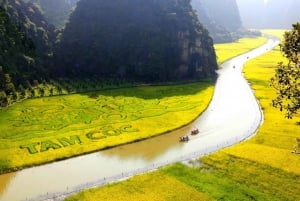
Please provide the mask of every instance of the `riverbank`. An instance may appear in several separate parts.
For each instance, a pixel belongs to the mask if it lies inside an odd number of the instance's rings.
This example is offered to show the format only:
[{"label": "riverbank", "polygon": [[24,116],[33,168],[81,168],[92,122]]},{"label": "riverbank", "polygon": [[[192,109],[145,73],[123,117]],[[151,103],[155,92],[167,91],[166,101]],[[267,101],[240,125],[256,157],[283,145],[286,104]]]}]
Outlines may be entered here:
[{"label": "riverbank", "polygon": [[[276,64],[276,58],[279,62],[282,58],[277,48],[269,53],[248,63],[244,71],[253,88],[257,96],[264,111],[264,123],[254,138],[240,144],[201,158],[199,167],[195,161],[191,161],[192,168],[181,164],[176,164],[159,170],[159,174],[166,179],[170,177],[180,183],[198,192],[200,196],[205,196],[205,199],[212,200],[222,199],[227,200],[289,200],[293,201],[298,199],[299,191],[300,171],[298,167],[300,166],[299,155],[291,154],[292,148],[296,144],[295,137],[300,131],[294,120],[288,120],[284,118],[284,115],[270,105],[274,91],[269,85],[269,79],[273,75]],[[140,200],[141,197],[147,200],[152,199],[151,194],[147,193],[148,188],[155,189],[155,186],[162,186],[164,180],[152,178],[156,183],[149,187],[146,179],[154,175],[150,172],[149,174],[137,176],[124,182],[113,184],[97,189],[88,190],[67,199],[68,201],[80,199],[81,200],[90,200],[96,197],[106,196],[108,192],[122,192],[127,186],[138,186],[138,188],[131,189],[130,193],[122,194],[122,197],[114,197],[114,200],[121,200],[125,197],[129,197],[133,200]],[[167,186],[165,190],[170,197],[174,200],[181,191],[171,193],[175,183],[171,186]],[[160,199],[157,195],[154,200],[166,200],[163,194]],[[188,190],[186,196],[193,195]],[[200,200],[192,197],[188,200]]]},{"label": "riverbank", "polygon": [[[200,83],[165,86],[149,86],[124,89],[117,89],[59,96],[38,98],[23,101],[8,108],[3,108],[0,112],[1,121],[0,127],[1,131],[0,136],[0,174],[61,160],[117,146],[142,140],[172,131],[190,123],[198,117],[206,108],[212,97],[214,83],[209,81]],[[223,61],[231,56],[240,54],[260,45],[265,39],[259,38],[255,39],[241,40],[233,44],[230,49],[224,50],[224,54],[218,58],[219,62]],[[164,121],[164,119],[168,119],[168,125],[159,123]],[[217,45],[215,49],[222,48],[222,45]],[[122,103],[126,104],[128,108],[124,108]],[[164,107],[169,107],[168,111]],[[134,134],[133,130],[138,131]]]},{"label": "riverbank", "polygon": [[[26,100],[13,106],[0,111],[1,122],[0,127],[1,131],[0,148],[0,172],[5,172],[56,161],[117,146],[145,139],[165,133],[179,128],[189,123],[195,119],[204,111],[212,96],[213,90],[213,82],[208,82],[166,86],[149,86],[124,89],[117,89],[90,93],[40,98],[38,99]],[[170,120],[165,123],[165,119]]]},{"label": "riverbank", "polygon": [[[4,187],[1,199],[6,200],[18,200],[22,198],[35,198],[38,200],[55,196],[65,194],[85,188],[105,183],[129,176],[179,161],[186,160],[194,157],[212,152],[221,148],[229,146],[246,138],[253,134],[260,122],[260,118],[258,106],[249,87],[237,69],[233,69],[231,63],[226,63],[228,71],[233,73],[225,73],[221,80],[217,84],[220,88],[217,93],[222,96],[212,102],[206,112],[212,114],[207,118],[203,117],[185,128],[149,140],[104,151],[38,167],[32,168],[17,172],[15,175],[2,179],[6,175],[1,176],[0,180],[4,182]],[[198,127],[200,131],[201,135],[193,136],[188,143],[178,143],[178,137],[186,134],[190,134],[190,130],[194,127]],[[23,182],[29,181],[25,178],[36,181],[26,188]],[[241,97],[227,96],[235,92]],[[235,65],[240,66],[242,62],[237,59]],[[235,122],[240,122],[237,127]],[[237,80],[240,84],[234,84]],[[10,193],[18,191],[18,194]],[[237,101],[243,103],[238,105]],[[234,119],[229,118],[231,115]],[[23,191],[19,191],[22,187]],[[46,186],[44,181],[47,181]],[[221,138],[218,136],[225,136]]]}]

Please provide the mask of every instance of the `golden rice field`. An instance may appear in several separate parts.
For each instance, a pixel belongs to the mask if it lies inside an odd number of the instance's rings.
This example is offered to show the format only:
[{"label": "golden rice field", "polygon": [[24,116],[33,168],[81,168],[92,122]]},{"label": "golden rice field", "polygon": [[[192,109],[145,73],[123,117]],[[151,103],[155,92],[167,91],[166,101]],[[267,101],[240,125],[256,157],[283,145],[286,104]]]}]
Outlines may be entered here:
[{"label": "golden rice field", "polygon": [[[295,154],[290,154],[296,144],[296,138],[300,136],[300,126],[295,123],[300,120],[300,115],[291,120],[284,118],[284,112],[280,112],[278,109],[271,107],[271,101],[276,95],[276,91],[270,87],[270,78],[274,75],[275,69],[274,67],[278,62],[285,61],[280,52],[279,47],[278,47],[269,53],[247,63],[244,70],[245,77],[248,79],[255,92],[255,95],[259,101],[263,109],[265,118],[264,124],[259,129],[258,135],[246,142],[228,149],[223,150],[228,154],[247,159],[259,163],[268,165],[272,167],[282,169],[282,170],[300,175],[300,156]],[[275,35],[276,31],[268,31]]]},{"label": "golden rice field", "polygon": [[[275,94],[274,89],[270,87],[269,80],[273,76],[275,67],[277,62],[285,60],[277,48],[269,53],[247,63],[244,72],[252,87],[255,91],[255,95],[258,99],[262,107],[264,114],[264,122],[255,137],[242,143],[206,156],[200,158],[201,166],[189,167],[179,163],[161,169],[154,173],[150,173],[136,176],[126,181],[94,189],[89,189],[82,192],[67,199],[68,201],[75,200],[94,200],[100,197],[109,200],[210,200],[235,200],[284,201],[292,201],[299,200],[300,190],[300,155],[291,153],[293,147],[296,143],[296,137],[300,137],[300,126],[296,124],[300,117],[290,120],[284,119],[284,114],[272,107],[270,103]],[[236,48],[236,44],[225,44],[223,47],[227,50]],[[268,30],[263,32],[275,34],[281,36],[283,31],[273,31]],[[218,49],[217,53],[220,58],[228,59],[223,54],[222,49]],[[166,196],[164,191],[168,194],[173,189],[178,189],[172,195],[172,199]],[[199,193],[189,197],[194,190]],[[175,199],[186,193],[187,197]],[[104,197],[113,192],[113,197]],[[253,41],[253,39],[243,39],[247,44],[247,40]],[[152,190],[157,193],[154,196]],[[204,197],[199,199],[197,195]],[[166,190],[162,191],[159,190],[166,188]]]},{"label": "golden rice field", "polygon": [[143,139],[170,131],[189,123],[205,110],[213,94],[213,82],[199,82],[187,84],[167,86],[150,86],[131,88],[99,91],[91,93],[86,93],[29,99],[9,107],[0,110],[0,173],[25,167],[36,165],[95,151]]},{"label": "golden rice field", "polygon": [[238,41],[231,43],[219,44],[215,44],[214,47],[217,54],[217,61],[219,64],[235,56],[241,55],[242,54],[248,51],[265,43],[266,42],[266,38],[264,37],[258,37],[256,38],[243,38],[238,40]]},{"label": "golden rice field", "polygon": [[155,201],[181,201],[185,200],[196,201],[212,201],[213,199],[183,183],[179,181],[173,177],[167,175],[160,172],[151,172],[153,173],[146,174],[131,178],[126,181],[107,185],[100,190],[92,189],[88,191],[84,191],[75,197],[71,197],[66,199],[68,201],[87,200],[91,200],[111,201],[115,200],[126,201],[144,201],[148,200]]}]

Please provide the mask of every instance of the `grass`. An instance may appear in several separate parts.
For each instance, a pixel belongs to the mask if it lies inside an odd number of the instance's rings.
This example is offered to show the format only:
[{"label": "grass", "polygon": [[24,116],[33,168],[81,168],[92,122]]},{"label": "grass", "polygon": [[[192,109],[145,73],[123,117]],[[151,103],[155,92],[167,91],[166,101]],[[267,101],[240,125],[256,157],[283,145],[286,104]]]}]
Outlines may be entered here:
[{"label": "grass", "polygon": [[[274,89],[270,87],[269,80],[273,76],[276,64],[280,61],[284,59],[277,48],[269,53],[247,63],[244,72],[246,77],[249,81],[264,111],[264,123],[259,130],[255,137],[242,143],[206,156],[199,159],[201,166],[197,167],[189,167],[179,163],[168,166],[157,171],[157,174],[167,178],[172,178],[176,180],[172,185],[175,190],[178,186],[185,185],[190,190],[195,190],[213,200],[237,200],[279,201],[292,201],[299,200],[300,188],[300,160],[299,155],[291,153],[293,147],[296,143],[296,137],[299,137],[300,131],[299,125],[296,125],[297,119],[291,120],[284,119],[284,114],[272,107],[270,103],[275,94]],[[110,200],[124,200],[131,198],[131,194],[139,192],[143,194],[143,200],[152,200],[152,195],[147,191],[161,185],[162,179],[153,175],[153,172],[148,174],[136,176],[129,180],[119,183],[98,188],[84,191],[78,195],[77,194],[66,200],[93,200],[100,196],[106,195],[108,188],[123,192],[130,186],[138,186],[138,189],[122,194],[122,198],[114,197]],[[164,197],[164,192],[156,192],[161,196],[162,200],[169,200]],[[149,181],[141,179],[148,176],[152,178],[150,186]],[[227,56],[223,56],[220,48],[218,54],[226,60]],[[185,194],[181,191],[178,191],[175,196]],[[226,49],[230,49],[231,44],[226,44]],[[189,200],[189,198],[184,198],[181,200]],[[236,48],[236,43],[232,45]],[[282,34],[283,32],[275,31]]]},{"label": "grass", "polygon": [[100,91],[78,94],[48,97],[26,100],[7,108],[0,110],[0,172],[4,172],[14,170],[25,167],[49,162],[99,150],[151,137],[177,128],[187,124],[196,118],[207,106],[212,96],[213,90],[213,83],[208,82],[204,83],[196,83],[168,86],[152,86]]},{"label": "grass", "polygon": [[99,200],[103,201],[108,200],[118,200],[143,201],[147,200],[156,201],[167,201],[165,200],[174,201],[190,200],[193,201],[209,201],[214,200],[209,197],[198,191],[181,182],[174,178],[160,172],[152,172],[152,173],[141,175],[138,177],[131,178],[128,180],[120,183],[116,183],[107,185],[100,191],[96,189],[90,189],[81,193],[75,197],[71,197],[66,199],[67,201],[84,200]]}]

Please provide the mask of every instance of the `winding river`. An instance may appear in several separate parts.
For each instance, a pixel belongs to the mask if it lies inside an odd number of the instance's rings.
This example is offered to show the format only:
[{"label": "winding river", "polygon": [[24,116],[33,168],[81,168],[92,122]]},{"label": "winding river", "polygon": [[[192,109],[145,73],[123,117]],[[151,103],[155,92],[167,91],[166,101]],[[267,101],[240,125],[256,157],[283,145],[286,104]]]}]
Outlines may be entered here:
[{"label": "winding river", "polygon": [[[0,201],[39,200],[62,200],[65,196],[82,189],[99,185],[118,180],[125,179],[130,176],[158,168],[167,164],[179,161],[183,161],[203,155],[234,144],[246,139],[255,134],[257,129],[262,121],[262,113],[250,87],[242,74],[242,69],[245,62],[266,52],[276,46],[280,42],[274,38],[269,38],[267,42],[262,46],[247,53],[234,58],[222,64],[218,72],[219,76],[216,85],[213,99],[206,111],[195,121],[191,124],[185,127],[167,134],[136,143],[122,146],[107,150],[70,159],[41,166],[26,169],[13,173],[0,175]],[[200,134],[190,137],[190,141],[186,143],[178,143],[178,137],[189,133],[191,129],[196,127],[200,129]]]}]

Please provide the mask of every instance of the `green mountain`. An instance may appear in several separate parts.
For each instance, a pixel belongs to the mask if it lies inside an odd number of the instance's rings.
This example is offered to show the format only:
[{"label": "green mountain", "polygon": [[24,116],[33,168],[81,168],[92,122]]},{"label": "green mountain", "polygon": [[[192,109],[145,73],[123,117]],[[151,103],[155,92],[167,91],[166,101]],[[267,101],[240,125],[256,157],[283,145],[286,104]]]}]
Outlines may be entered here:
[{"label": "green mountain", "polygon": [[196,10],[199,19],[205,26],[208,30],[214,41],[214,43],[219,43],[230,42],[234,41],[243,36],[248,36],[259,35],[258,33],[247,31],[249,30],[244,29],[242,25],[239,11],[236,0],[225,0],[221,1],[217,0],[192,0],[191,3],[192,7]]},{"label": "green mountain", "polygon": [[0,7],[0,67],[0,107],[8,103],[7,96],[10,95],[13,97],[16,96],[16,90],[18,89],[22,90],[26,84],[27,79],[32,77],[33,72],[37,70],[35,67],[35,48],[33,43],[20,28],[17,24],[11,22],[8,15],[4,9]]},{"label": "green mountain", "polygon": [[226,28],[227,30],[231,32],[238,31],[242,26],[238,7],[236,1],[237,0],[221,0],[223,1],[217,0],[200,0],[200,1],[204,8],[206,12],[206,13],[211,20],[217,24],[222,26]]},{"label": "green mountain", "polygon": [[229,30],[228,30],[223,26],[219,24],[214,21],[208,16],[207,11],[204,7],[202,3],[202,0],[192,0],[191,3],[192,7],[197,11],[197,15],[199,19],[199,21],[205,25],[214,41],[214,43],[229,42],[233,41],[234,40]]},{"label": "green mountain", "polygon": [[76,3],[80,0],[28,0],[30,1],[40,6],[40,7],[43,11],[45,17],[49,23],[53,24],[56,28],[60,29],[64,27],[65,23],[68,21],[71,11],[76,7]]},{"label": "green mountain", "polygon": [[31,3],[20,0],[0,0],[0,7],[5,9],[9,16],[11,21],[19,25],[26,34],[34,43],[36,47],[38,56],[41,57],[45,57],[52,53],[53,41],[54,43],[56,35],[54,26],[49,24],[44,17],[40,9],[35,5]]},{"label": "green mountain", "polygon": [[112,1],[108,0],[80,0],[78,4],[63,32],[60,42],[55,52],[56,62],[54,66],[54,74],[57,76],[88,76],[95,75],[106,78],[119,78],[150,82],[161,81],[169,81],[181,79],[196,79],[215,76],[215,69],[217,68],[215,52],[214,53],[213,42],[207,31],[199,22],[196,15],[193,11],[189,0],[116,0]]}]

